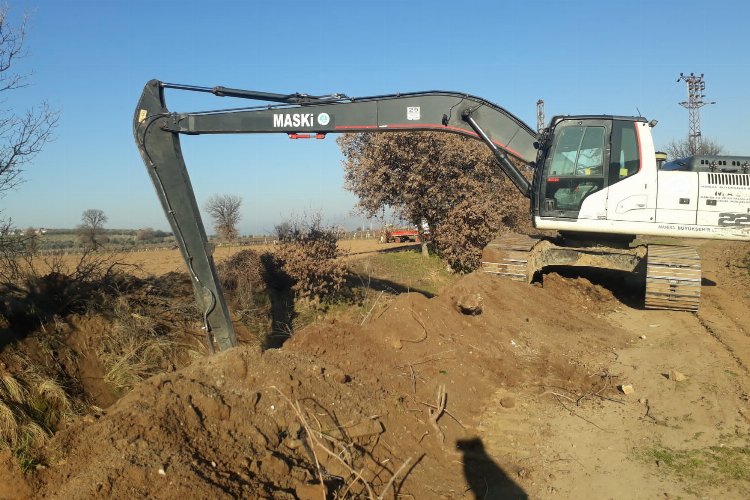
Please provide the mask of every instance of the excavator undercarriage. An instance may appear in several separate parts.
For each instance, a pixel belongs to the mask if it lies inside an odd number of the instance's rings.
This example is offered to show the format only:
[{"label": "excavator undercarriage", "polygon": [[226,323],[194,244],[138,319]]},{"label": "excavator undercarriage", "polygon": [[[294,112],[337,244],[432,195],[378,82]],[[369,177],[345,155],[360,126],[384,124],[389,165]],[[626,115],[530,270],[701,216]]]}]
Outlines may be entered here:
[{"label": "excavator undercarriage", "polygon": [[512,233],[506,233],[491,241],[483,251],[481,267],[484,272],[528,284],[541,279],[544,270],[555,266],[596,268],[627,272],[638,278],[645,287],[645,307],[649,309],[661,309],[697,311],[700,303],[701,269],[700,257],[695,249],[691,247],[652,244],[621,248],[597,245],[567,245],[563,242],[541,236],[534,236]]}]

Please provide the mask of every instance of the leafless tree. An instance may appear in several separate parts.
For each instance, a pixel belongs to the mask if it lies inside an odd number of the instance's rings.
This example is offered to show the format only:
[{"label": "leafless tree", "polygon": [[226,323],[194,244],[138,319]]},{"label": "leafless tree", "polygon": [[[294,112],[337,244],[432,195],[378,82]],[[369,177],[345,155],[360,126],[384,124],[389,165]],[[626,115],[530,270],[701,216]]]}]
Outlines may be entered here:
[{"label": "leafless tree", "polygon": [[99,209],[88,209],[83,211],[81,218],[82,223],[78,227],[79,236],[85,248],[97,249],[106,242],[106,238],[104,234],[104,225],[108,219],[104,212]]},{"label": "leafless tree", "polygon": [[[10,109],[0,109],[0,198],[6,192],[22,182],[22,174],[25,168],[52,138],[52,133],[58,121],[58,113],[52,110],[46,102],[42,102],[37,107],[21,111]],[[29,85],[29,74],[15,72],[17,61],[25,56],[25,43],[27,31],[27,16],[15,25],[10,21],[8,4],[0,7],[0,94],[21,89]],[[0,218],[0,226],[9,226],[11,221]],[[0,234],[0,247],[9,241]]]},{"label": "leafless tree", "polygon": [[724,148],[714,140],[707,138],[703,138],[700,142],[697,151],[691,151],[690,144],[688,139],[678,140],[673,140],[666,146],[665,150],[670,160],[685,158],[696,155],[719,155],[723,153]]},{"label": "leafless tree", "polygon": [[[58,122],[58,113],[51,110],[46,102],[42,102],[38,108],[33,108],[21,113],[9,110],[0,111],[0,194],[18,185],[21,181],[21,174],[26,166],[52,137],[52,132]],[[17,90],[27,86],[29,75],[13,71],[17,60],[25,56],[24,42],[26,37],[27,21],[26,17],[17,25],[12,25],[9,21],[9,10],[7,4],[0,9],[0,92]]]},{"label": "leafless tree", "polygon": [[213,195],[206,203],[204,208],[213,220],[216,233],[223,239],[232,241],[237,238],[238,234],[237,225],[241,218],[240,209],[242,202],[242,197],[235,195]]}]

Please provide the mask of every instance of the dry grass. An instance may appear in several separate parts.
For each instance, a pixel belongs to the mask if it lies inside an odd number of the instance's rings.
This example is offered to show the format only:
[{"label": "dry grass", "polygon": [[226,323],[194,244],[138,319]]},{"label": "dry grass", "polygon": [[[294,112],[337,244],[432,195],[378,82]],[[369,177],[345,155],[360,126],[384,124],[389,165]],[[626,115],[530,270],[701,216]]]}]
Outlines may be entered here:
[{"label": "dry grass", "polygon": [[121,393],[130,389],[140,381],[159,373],[187,365],[193,358],[204,355],[199,352],[200,347],[177,341],[172,332],[160,327],[154,318],[136,312],[126,297],[119,297],[114,304],[114,316],[112,328],[104,335],[96,349],[96,353],[104,365],[105,371],[104,380],[117,392]]},{"label": "dry grass", "polygon": [[41,450],[53,433],[72,419],[74,415],[72,403],[64,388],[56,381],[42,374],[29,359],[16,355],[13,362],[20,368],[18,372],[12,373],[3,366],[0,370],[0,446],[10,449],[18,459],[22,469],[29,470],[42,461]]}]

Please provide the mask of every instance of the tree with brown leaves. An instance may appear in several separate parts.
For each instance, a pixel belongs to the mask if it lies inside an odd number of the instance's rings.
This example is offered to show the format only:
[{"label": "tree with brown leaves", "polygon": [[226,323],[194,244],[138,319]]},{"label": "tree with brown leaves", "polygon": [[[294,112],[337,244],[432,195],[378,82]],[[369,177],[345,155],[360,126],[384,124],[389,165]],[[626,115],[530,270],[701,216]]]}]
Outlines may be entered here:
[{"label": "tree with brown leaves", "polygon": [[511,182],[500,172],[490,151],[478,141],[451,134],[428,132],[397,132],[384,134],[349,134],[341,136],[337,141],[344,156],[345,186],[359,197],[358,205],[366,215],[371,217],[390,207],[398,215],[421,229],[423,220],[427,222],[436,249],[455,271],[468,272],[478,267],[482,249],[504,225],[511,227],[528,225],[528,202],[517,191]]}]

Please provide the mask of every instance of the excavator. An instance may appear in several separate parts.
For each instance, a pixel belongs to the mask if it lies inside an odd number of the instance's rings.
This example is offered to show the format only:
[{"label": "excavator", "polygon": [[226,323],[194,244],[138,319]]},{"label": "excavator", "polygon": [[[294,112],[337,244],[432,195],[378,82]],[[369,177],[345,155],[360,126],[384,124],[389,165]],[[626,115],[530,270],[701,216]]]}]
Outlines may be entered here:
[{"label": "excavator", "polygon": [[[670,170],[659,169],[651,129],[657,124],[642,117],[601,115],[556,116],[539,133],[503,108],[487,100],[464,93],[440,91],[404,93],[356,98],[341,94],[318,96],[301,93],[281,94],[231,88],[184,85],[151,80],[145,86],[134,114],[133,129],[136,143],[184,257],[203,316],[203,329],[212,351],[232,348],[237,342],[181,149],[179,135],[269,133],[287,134],[291,139],[322,138],[331,133],[434,131],[458,134],[481,141],[492,152],[498,167],[528,200],[534,228],[557,233],[555,237],[504,234],[488,244],[482,255],[482,271],[529,283],[547,266],[586,266],[630,272],[645,278],[645,308],[697,311],[700,302],[701,264],[697,251],[692,247],[660,244],[632,245],[636,235],[750,241],[750,174],[742,167]],[[171,112],[164,101],[166,90],[197,92],[255,101],[258,105],[197,112]],[[530,182],[517,165],[526,165],[534,173]]]}]

